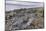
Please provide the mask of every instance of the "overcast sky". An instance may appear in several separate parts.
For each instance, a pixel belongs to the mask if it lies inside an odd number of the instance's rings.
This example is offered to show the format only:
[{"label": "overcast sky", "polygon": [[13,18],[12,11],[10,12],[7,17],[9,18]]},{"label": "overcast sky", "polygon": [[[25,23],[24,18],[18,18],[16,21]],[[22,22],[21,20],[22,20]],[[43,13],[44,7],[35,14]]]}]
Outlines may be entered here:
[{"label": "overcast sky", "polygon": [[[6,1],[6,10],[14,10],[14,9],[19,9],[19,8],[34,8],[34,7],[43,7],[43,3],[42,2],[44,2],[40,0],[40,2],[38,0],[37,1],[36,0],[34,1],[34,0],[30,0],[30,2],[24,2],[24,0],[23,0],[23,2],[15,1],[15,0],[8,0]],[[32,3],[32,2],[35,2],[35,3]],[[22,0],[21,1],[22,1]],[[26,0],[25,0],[26,1]],[[28,1],[29,1],[29,0]],[[36,3],[37,2],[37,3]]]},{"label": "overcast sky", "polygon": [[43,2],[43,0],[6,0],[9,1],[27,1],[38,2]]}]

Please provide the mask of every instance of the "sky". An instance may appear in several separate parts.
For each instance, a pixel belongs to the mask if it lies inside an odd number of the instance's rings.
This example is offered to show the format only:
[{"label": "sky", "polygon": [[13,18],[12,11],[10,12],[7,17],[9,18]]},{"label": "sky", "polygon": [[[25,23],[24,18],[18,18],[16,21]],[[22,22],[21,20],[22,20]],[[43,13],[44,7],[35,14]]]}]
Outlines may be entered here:
[{"label": "sky", "polygon": [[6,0],[9,1],[27,1],[38,2],[43,2],[43,0]]},{"label": "sky", "polygon": [[[24,0],[23,0],[23,2],[15,1],[15,0],[6,0],[6,10],[14,10],[14,9],[19,9],[19,8],[34,8],[34,7],[43,7],[43,4],[42,1],[40,0],[41,1],[41,3],[38,2],[38,3],[32,3],[32,2],[37,2],[38,0],[37,1],[31,0],[31,2],[24,2]],[[22,0],[21,1],[22,1]],[[26,1],[26,0],[25,0]],[[29,0],[28,1],[29,1]]]}]

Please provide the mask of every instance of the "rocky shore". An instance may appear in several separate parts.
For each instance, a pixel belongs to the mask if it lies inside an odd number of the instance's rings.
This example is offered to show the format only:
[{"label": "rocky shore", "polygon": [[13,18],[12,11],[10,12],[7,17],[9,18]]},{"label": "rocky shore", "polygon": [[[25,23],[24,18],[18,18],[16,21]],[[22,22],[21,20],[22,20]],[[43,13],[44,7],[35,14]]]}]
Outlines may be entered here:
[{"label": "rocky shore", "polygon": [[31,8],[25,9],[27,8],[19,9],[15,9],[11,11],[10,11],[7,12],[6,10],[5,15],[5,30],[8,31],[21,30],[34,29],[40,29],[44,28],[44,8],[40,7],[38,8]]}]

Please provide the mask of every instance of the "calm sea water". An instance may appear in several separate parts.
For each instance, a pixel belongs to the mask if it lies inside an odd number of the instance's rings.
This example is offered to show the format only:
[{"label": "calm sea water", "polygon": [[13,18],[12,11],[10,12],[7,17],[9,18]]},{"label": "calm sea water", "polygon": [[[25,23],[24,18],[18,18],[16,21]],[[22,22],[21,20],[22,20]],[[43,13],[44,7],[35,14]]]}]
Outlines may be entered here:
[{"label": "calm sea water", "polygon": [[16,2],[18,3],[14,2],[16,3],[8,2],[6,4],[6,11],[14,10],[15,9],[26,8],[34,8],[39,7],[43,7],[43,3],[33,2],[35,3],[31,2]]}]

